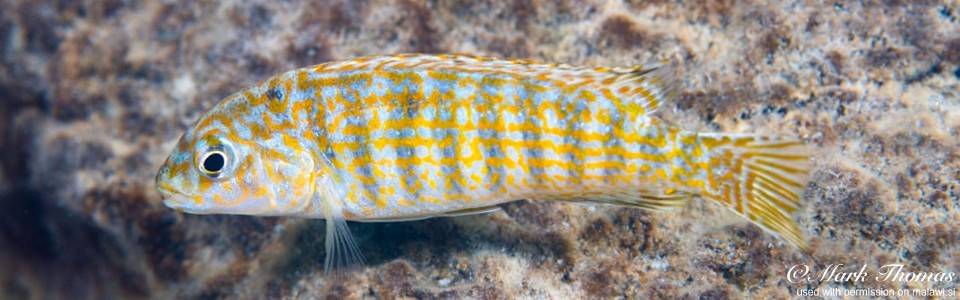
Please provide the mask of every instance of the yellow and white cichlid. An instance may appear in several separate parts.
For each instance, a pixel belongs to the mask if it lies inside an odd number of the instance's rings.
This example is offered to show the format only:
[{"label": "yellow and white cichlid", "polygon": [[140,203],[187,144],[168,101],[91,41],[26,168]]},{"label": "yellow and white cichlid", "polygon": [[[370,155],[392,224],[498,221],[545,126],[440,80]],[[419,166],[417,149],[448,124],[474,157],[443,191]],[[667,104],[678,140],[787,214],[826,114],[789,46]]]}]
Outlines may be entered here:
[{"label": "yellow and white cichlid", "polygon": [[393,55],[338,61],[286,72],[225,98],[186,132],[159,171],[155,183],[167,206],[184,212],[306,217],[327,219],[327,269],[360,258],[344,220],[391,221],[494,211],[498,204],[523,199],[602,203],[660,210],[679,208],[697,194],[720,203],[795,246],[806,248],[806,243],[791,215],[798,210],[810,168],[810,149],[797,138],[746,134],[697,133],[670,126],[650,114],[673,96],[670,64],[624,68],[584,68],[565,65],[457,55]]}]

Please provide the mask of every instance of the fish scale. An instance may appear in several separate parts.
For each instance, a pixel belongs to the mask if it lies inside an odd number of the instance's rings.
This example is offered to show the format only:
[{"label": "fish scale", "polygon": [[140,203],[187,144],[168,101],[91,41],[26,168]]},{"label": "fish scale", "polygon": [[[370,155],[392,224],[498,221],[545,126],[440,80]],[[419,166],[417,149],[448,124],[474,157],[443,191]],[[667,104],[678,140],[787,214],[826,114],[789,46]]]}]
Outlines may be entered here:
[{"label": "fish scale", "polygon": [[[595,179],[577,185],[600,185],[597,179],[615,173],[603,165],[624,164],[623,155],[603,153],[604,145],[589,147],[566,147],[585,144],[577,139],[564,141],[552,132],[567,131],[569,136],[588,135],[601,135],[606,145],[634,144],[638,141],[624,141],[624,133],[640,128],[634,125],[645,123],[639,114],[618,124],[621,130],[610,130],[608,124],[601,122],[586,127],[570,126],[564,128],[546,114],[563,114],[553,109],[565,106],[575,107],[580,95],[562,93],[545,82],[528,81],[505,76],[484,85],[480,74],[443,71],[411,71],[400,68],[397,73],[375,78],[347,77],[378,82],[377,86],[332,80],[320,80],[304,85],[325,90],[327,83],[339,88],[340,95],[376,95],[383,100],[372,108],[345,109],[342,115],[330,117],[330,122],[318,126],[338,128],[332,135],[356,136],[367,144],[331,142],[338,153],[352,153],[351,147],[376,149],[358,157],[339,156],[343,161],[333,161],[335,166],[350,166],[363,162],[375,172],[338,172],[356,174],[360,177],[346,180],[365,183],[347,191],[354,206],[347,205],[347,212],[356,212],[350,208],[361,208],[357,215],[376,218],[378,214],[422,214],[446,211],[468,205],[473,201],[490,201],[507,196],[508,190],[519,196],[530,196],[532,190],[546,188],[557,189],[574,188],[573,181],[586,175]],[[596,107],[589,109],[582,107],[567,115],[564,124],[577,125],[575,117],[588,120],[608,117],[614,109],[602,96],[594,94]],[[415,155],[401,155],[400,149],[410,149],[419,141],[435,147],[432,141],[445,141],[441,147],[454,147],[454,151],[439,151],[439,156],[423,146]],[[416,178],[450,178],[435,188],[412,184]],[[512,154],[506,157],[492,156],[479,149],[496,147]],[[407,137],[396,132],[414,128],[428,134]],[[485,116],[500,116],[501,128],[495,128],[493,122],[483,122]],[[560,156],[564,148],[576,149],[570,160]],[[359,132],[333,125],[344,119]],[[342,96],[344,103],[334,104],[346,106],[360,102],[356,99]],[[501,133],[495,138],[480,139],[482,131]],[[424,173],[411,171],[437,168],[445,172]],[[512,161],[513,168],[506,169],[502,165],[504,159]],[[490,186],[494,176],[504,183],[494,187]],[[429,99],[425,101],[403,103],[401,99]],[[583,155],[586,150],[601,151],[595,155]],[[438,110],[433,107],[453,113],[434,115]],[[375,187],[397,186],[395,191]],[[442,94],[452,93],[454,97],[441,99]],[[485,171],[485,166],[494,166],[495,172]],[[364,215],[363,208],[377,208]],[[373,115],[385,116],[372,123]],[[499,91],[495,94],[480,92],[485,90]],[[425,160],[426,157],[439,157],[439,160]],[[541,105],[555,108],[537,109]],[[617,184],[615,178],[605,182]],[[339,99],[334,95],[327,101]],[[431,202],[426,197],[438,199]]]},{"label": "fish scale", "polygon": [[332,62],[282,73],[224,99],[186,132],[157,175],[157,187],[169,207],[192,213],[223,213],[257,215],[284,215],[327,219],[328,267],[348,264],[360,257],[344,220],[391,221],[495,211],[498,204],[523,199],[612,204],[656,210],[669,210],[683,206],[694,194],[711,199],[791,243],[805,249],[806,243],[791,216],[799,209],[801,196],[809,178],[809,149],[799,140],[784,136],[690,132],[664,123],[649,113],[674,96],[671,62],[625,68],[585,68],[566,65],[457,55],[393,55]]}]

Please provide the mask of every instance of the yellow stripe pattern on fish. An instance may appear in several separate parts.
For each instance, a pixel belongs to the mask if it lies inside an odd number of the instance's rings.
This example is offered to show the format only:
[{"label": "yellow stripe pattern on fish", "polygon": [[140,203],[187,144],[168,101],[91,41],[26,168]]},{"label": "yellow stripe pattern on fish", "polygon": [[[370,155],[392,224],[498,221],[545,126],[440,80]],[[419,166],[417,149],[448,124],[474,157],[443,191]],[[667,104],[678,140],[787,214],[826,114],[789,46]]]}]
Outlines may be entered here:
[{"label": "yellow stripe pattern on fish", "polygon": [[[224,99],[186,133],[157,175],[157,186],[167,205],[187,212],[316,217],[331,220],[401,220],[489,211],[501,203],[523,199],[538,199],[616,204],[659,210],[681,207],[693,194],[717,201],[796,246],[806,247],[799,229],[792,220],[808,180],[810,150],[796,138],[742,134],[698,133],[667,125],[650,113],[674,96],[670,63],[624,68],[592,68],[457,55],[393,55],[334,62],[286,72]],[[337,232],[341,226],[328,226],[328,234],[343,236],[346,247],[353,244],[348,235]],[[335,239],[327,244],[339,247]]]},{"label": "yellow stripe pattern on fish", "polygon": [[[307,76],[305,89],[314,93],[329,113],[317,117],[318,142],[337,177],[348,186],[349,203],[358,205],[357,219],[431,214],[502,201],[562,194],[575,188],[602,189],[611,184],[640,184],[640,170],[663,164],[667,158],[656,151],[644,152],[641,148],[659,149],[667,146],[667,132],[624,130],[653,125],[638,105],[633,111],[614,101],[601,101],[611,90],[583,88],[605,78],[589,78],[574,85],[565,85],[563,80],[577,78],[579,74],[556,74],[558,67],[466,57],[419,56],[415,57],[393,57],[322,66],[308,72],[320,75],[314,79]],[[626,96],[647,94],[652,100],[654,96],[641,84]],[[683,169],[673,168],[667,173],[677,173],[678,178],[688,176]]]}]

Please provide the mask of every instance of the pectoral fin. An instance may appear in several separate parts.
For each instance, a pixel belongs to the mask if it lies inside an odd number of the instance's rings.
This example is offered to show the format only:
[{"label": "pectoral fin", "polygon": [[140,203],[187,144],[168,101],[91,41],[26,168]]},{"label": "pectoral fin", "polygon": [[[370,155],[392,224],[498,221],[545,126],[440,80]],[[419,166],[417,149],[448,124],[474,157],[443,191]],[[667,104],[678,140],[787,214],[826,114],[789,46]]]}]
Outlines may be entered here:
[{"label": "pectoral fin", "polygon": [[350,231],[345,219],[341,216],[331,216],[326,219],[326,233],[325,246],[326,250],[325,267],[325,275],[332,275],[335,277],[343,277],[345,271],[353,268],[362,267],[363,263],[363,256],[353,236]]},{"label": "pectoral fin", "polygon": [[343,278],[348,270],[355,268],[361,268],[364,263],[363,256],[354,237],[351,233],[343,213],[342,203],[338,200],[343,198],[343,195],[337,194],[328,189],[322,189],[321,203],[323,213],[326,223],[325,250],[326,251],[324,275],[331,275],[335,278]]}]

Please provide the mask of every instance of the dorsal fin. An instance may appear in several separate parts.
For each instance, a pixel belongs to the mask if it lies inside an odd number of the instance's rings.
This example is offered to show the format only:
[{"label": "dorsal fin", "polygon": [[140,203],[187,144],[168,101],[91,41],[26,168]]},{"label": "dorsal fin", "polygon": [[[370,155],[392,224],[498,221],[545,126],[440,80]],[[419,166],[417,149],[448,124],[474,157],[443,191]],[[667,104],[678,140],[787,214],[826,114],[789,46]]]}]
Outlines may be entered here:
[{"label": "dorsal fin", "polygon": [[649,64],[630,67],[582,67],[559,63],[546,63],[534,60],[506,60],[494,57],[445,54],[437,55],[415,54],[400,54],[396,55],[364,57],[349,61],[338,61],[316,66],[315,71],[322,72],[366,69],[403,69],[448,70],[467,72],[477,72],[525,77],[534,80],[548,81],[555,85],[575,88],[589,86],[608,97],[613,97],[637,109],[631,110],[645,114],[650,113],[674,97],[674,61],[664,60]]},{"label": "dorsal fin", "polygon": [[601,91],[609,91],[613,96],[631,104],[643,107],[643,113],[651,113],[665,103],[672,100],[675,96],[675,70],[672,62],[665,60],[654,64],[636,66],[628,68],[614,68],[609,70],[607,77],[601,81],[598,87]]}]

